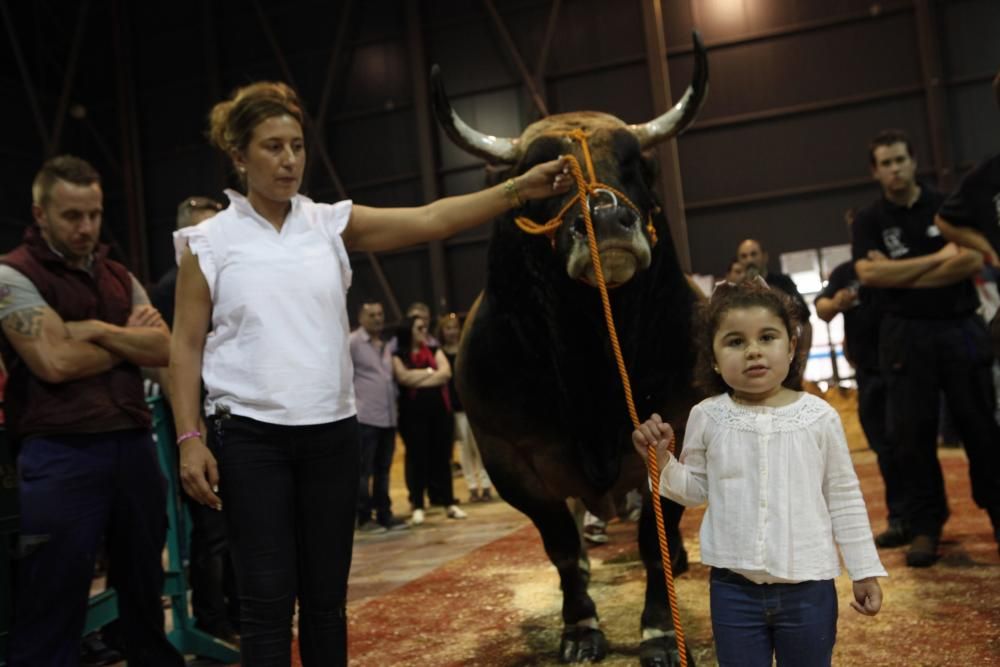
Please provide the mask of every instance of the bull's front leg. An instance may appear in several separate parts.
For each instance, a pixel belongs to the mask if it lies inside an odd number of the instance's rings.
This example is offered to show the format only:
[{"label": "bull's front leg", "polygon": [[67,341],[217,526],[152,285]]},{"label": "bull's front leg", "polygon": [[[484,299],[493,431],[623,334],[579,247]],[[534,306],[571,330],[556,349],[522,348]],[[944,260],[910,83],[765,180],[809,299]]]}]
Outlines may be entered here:
[{"label": "bull's front leg", "polygon": [[503,449],[495,443],[483,445],[483,438],[480,445],[491,479],[502,498],[530,518],[538,530],[548,557],[557,570],[563,595],[562,616],[564,627],[558,657],[563,663],[580,662],[598,662],[607,655],[607,641],[599,626],[595,603],[588,593],[589,573],[584,565],[585,555],[574,516],[563,499],[551,495],[534,470],[514,456],[496,456]]},{"label": "bull's front leg", "polygon": [[[647,576],[645,600],[641,621],[642,639],[640,646],[640,664],[644,667],[676,667],[680,665],[680,658],[671,616],[651,495],[647,491],[644,495],[639,527],[639,545]],[[679,523],[684,510],[682,506],[663,498],[662,507],[673,575],[677,577],[688,570],[688,560],[679,529]],[[689,646],[687,665],[695,666]]]}]

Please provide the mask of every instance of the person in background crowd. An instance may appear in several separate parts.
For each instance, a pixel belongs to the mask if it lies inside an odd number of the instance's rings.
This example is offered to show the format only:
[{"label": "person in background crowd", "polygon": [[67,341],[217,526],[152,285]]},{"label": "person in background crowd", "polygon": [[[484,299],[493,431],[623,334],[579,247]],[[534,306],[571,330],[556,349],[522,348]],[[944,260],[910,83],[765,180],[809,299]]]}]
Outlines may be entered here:
[{"label": "person in background crowd", "polygon": [[[935,223],[944,237],[960,246],[975,250],[983,255],[989,267],[996,271],[1000,270],[998,255],[1000,251],[1000,152],[982,161],[965,176],[957,189],[944,202],[935,217]],[[1000,359],[1000,319],[995,314],[990,320],[990,333],[994,356]],[[996,104],[1000,109],[1000,70],[992,83]]]},{"label": "person in background crowd", "polygon": [[451,313],[440,317],[436,331],[438,337],[442,342],[441,348],[454,372],[448,384],[454,420],[454,440],[458,442],[462,470],[470,495],[470,502],[487,502],[492,500],[492,484],[483,462],[466,414],[455,386],[454,370],[457,359],[461,334],[461,324],[457,314]]},{"label": "person in background crowd", "polygon": [[443,351],[427,344],[428,323],[420,317],[412,316],[404,318],[397,332],[397,346],[393,359],[394,374],[401,389],[399,399],[399,429],[406,447],[405,472],[412,510],[411,524],[421,525],[425,517],[425,491],[431,504],[444,505],[448,519],[465,519],[467,515],[458,506],[454,497],[451,470],[454,424],[448,383],[452,375],[451,367]]},{"label": "person in background crowd", "polygon": [[[405,317],[418,317],[422,319],[430,325],[433,320],[430,308],[425,302],[416,301],[410,304],[406,310]],[[433,332],[428,331],[426,341],[429,346],[436,347],[441,347],[440,341],[436,338]]]},{"label": "person in background crowd", "polygon": [[[825,287],[815,300],[816,313],[821,319],[829,323],[838,313],[843,313],[845,338],[844,351],[848,361],[854,369],[858,390],[858,417],[870,448],[875,452],[885,488],[885,500],[888,513],[888,528],[875,537],[876,546],[887,548],[901,546],[910,543],[910,532],[905,520],[902,480],[895,459],[886,441],[886,385],[879,369],[878,354],[878,336],[883,307],[881,291],[873,287],[862,286],[857,277],[853,261],[848,260],[834,268]],[[850,208],[845,214],[849,237],[857,211]]]},{"label": "person in background crowd", "polygon": [[724,280],[732,284],[737,284],[743,280],[746,276],[746,268],[742,261],[739,258],[735,257],[730,260]]},{"label": "person in background crowd", "polygon": [[[195,501],[185,493],[184,498],[191,519],[189,579],[191,591],[191,603],[196,628],[230,643],[238,643],[239,612],[236,586],[223,515]],[[208,197],[192,196],[184,199],[177,205],[176,230],[199,224],[217,214],[224,207],[217,201]],[[150,300],[163,315],[169,327],[173,327],[177,270],[174,264],[158,281],[150,291]],[[167,400],[167,408],[171,411],[169,381],[166,371],[154,375]],[[173,439],[177,437],[172,422],[167,427]]]},{"label": "person in background crowd", "polygon": [[967,452],[973,499],[988,512],[1000,542],[1000,428],[993,417],[995,398],[992,376],[993,357],[985,325],[976,314],[978,299],[971,279],[983,266],[983,254],[945,240],[933,220],[943,201],[942,195],[916,180],[917,161],[906,133],[887,129],[874,137],[869,146],[870,173],[881,186],[883,196],[856,215],[851,252],[857,274],[863,286],[883,288],[885,313],[879,330],[879,363],[887,385],[888,411],[887,441],[903,479],[904,513],[912,539],[906,558],[908,567],[929,567],[937,560],[941,533],[949,512],[936,444],[940,395],[943,391]]},{"label": "person in background crowd", "polygon": [[382,304],[376,301],[363,302],[358,313],[360,327],[351,333],[349,342],[354,371],[354,384],[358,416],[361,453],[361,470],[358,507],[358,527],[363,532],[384,532],[408,527],[405,521],[393,515],[389,493],[389,476],[395,448],[396,426],[396,403],[397,391],[392,368],[392,350],[383,338],[384,322],[384,310]]},{"label": "person in background crowd", "polygon": [[0,353],[9,372],[5,405],[9,438],[18,445],[18,493],[21,532],[14,598],[14,623],[9,638],[7,664],[11,667],[77,664],[98,547],[106,536],[111,566],[109,584],[116,589],[125,655],[135,665],[180,667],[185,661],[166,639],[161,599],[164,577],[161,555],[167,532],[165,481],[159,465],[139,367],[165,366],[169,353],[169,330],[137,281],[124,266],[107,258],[108,247],[98,243],[104,209],[100,176],[88,162],[65,154],[45,161],[31,185],[33,224],[26,229],[23,243],[0,259]]}]

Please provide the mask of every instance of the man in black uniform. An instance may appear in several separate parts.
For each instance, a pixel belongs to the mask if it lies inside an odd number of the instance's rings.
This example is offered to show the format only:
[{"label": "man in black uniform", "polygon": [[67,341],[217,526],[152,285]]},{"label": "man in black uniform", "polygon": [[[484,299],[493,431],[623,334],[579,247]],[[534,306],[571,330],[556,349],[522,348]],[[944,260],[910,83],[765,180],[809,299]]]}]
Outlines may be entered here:
[{"label": "man in black uniform", "polygon": [[[887,548],[902,546],[910,541],[910,532],[904,518],[902,479],[886,442],[886,386],[879,369],[878,356],[878,338],[882,308],[880,289],[860,285],[852,260],[839,265],[832,271],[826,286],[815,300],[817,315],[828,323],[839,313],[844,313],[845,355],[854,369],[858,388],[858,416],[870,448],[875,452],[885,487],[885,500],[888,512],[888,529],[875,537],[876,545]],[[845,217],[850,231],[855,213],[852,208]]]},{"label": "man in black uniform", "polygon": [[861,284],[884,289],[886,312],[880,330],[879,359],[888,394],[887,441],[903,477],[905,518],[914,536],[905,561],[912,567],[928,567],[936,561],[941,531],[949,513],[936,447],[939,393],[943,391],[966,447],[974,501],[989,512],[994,528],[1000,527],[1000,429],[993,417],[994,395],[991,372],[993,359],[985,326],[975,313],[979,301],[970,277],[980,272],[983,254],[946,241],[932,221],[943,200],[939,194],[915,181],[916,163],[906,134],[891,129],[876,136],[869,146],[872,174],[882,187],[883,197],[859,213],[854,224],[852,254]]},{"label": "man in black uniform", "polygon": [[[945,238],[958,244],[981,252],[994,269],[1000,269],[998,254],[1000,250],[1000,154],[996,154],[977,165],[963,180],[956,191],[947,199],[939,211],[935,221]],[[994,355],[1000,357],[1000,318],[995,316],[990,326]],[[998,107],[1000,107],[1000,72],[993,81],[993,89]]]}]

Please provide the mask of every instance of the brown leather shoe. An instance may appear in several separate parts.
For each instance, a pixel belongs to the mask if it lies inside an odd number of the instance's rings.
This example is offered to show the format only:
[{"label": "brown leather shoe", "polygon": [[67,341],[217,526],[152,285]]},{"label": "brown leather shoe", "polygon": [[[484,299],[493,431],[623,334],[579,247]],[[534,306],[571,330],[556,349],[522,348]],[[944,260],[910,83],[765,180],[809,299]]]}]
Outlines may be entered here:
[{"label": "brown leather shoe", "polygon": [[915,535],[906,556],[906,564],[910,567],[928,567],[934,564],[939,558],[938,551],[938,538],[930,535]]}]

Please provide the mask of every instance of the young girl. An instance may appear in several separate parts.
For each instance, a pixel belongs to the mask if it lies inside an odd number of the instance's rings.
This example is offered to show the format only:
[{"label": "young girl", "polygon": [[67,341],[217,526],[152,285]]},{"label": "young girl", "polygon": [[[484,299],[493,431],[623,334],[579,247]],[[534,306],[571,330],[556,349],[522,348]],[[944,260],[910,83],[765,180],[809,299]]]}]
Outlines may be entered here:
[{"label": "young girl", "polygon": [[648,445],[656,443],[661,495],[689,507],[708,502],[700,533],[702,562],[712,567],[710,589],[711,615],[719,665],[771,665],[775,656],[779,665],[830,666],[836,633],[837,601],[834,579],[839,573],[838,546],[853,583],[853,609],[872,616],[880,610],[882,594],[876,577],[887,576],[876,551],[863,499],[838,415],[823,399],[784,387],[799,366],[791,304],[785,296],[754,281],[718,287],[704,310],[696,379],[716,395],[692,408],[679,462],[667,450],[673,431],[656,413],[632,433],[634,446],[645,460]]}]

